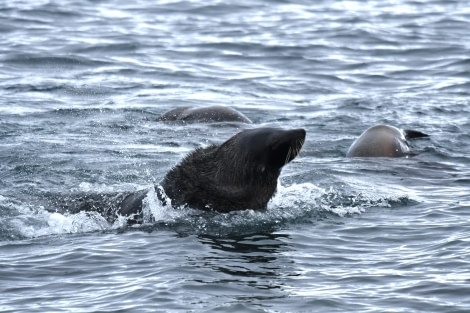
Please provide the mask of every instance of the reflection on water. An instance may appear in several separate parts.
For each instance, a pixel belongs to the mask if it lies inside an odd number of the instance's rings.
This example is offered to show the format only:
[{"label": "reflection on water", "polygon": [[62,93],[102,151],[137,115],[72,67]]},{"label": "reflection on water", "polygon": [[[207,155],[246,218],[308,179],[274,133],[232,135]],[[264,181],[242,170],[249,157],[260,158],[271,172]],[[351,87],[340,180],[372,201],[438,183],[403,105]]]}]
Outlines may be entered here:
[{"label": "reflection on water", "polygon": [[[210,247],[210,251],[202,256],[187,258],[197,266],[201,266],[205,268],[209,268],[216,273],[209,275],[208,281],[200,282],[206,284],[216,285],[220,283],[229,283],[233,285],[248,286],[256,290],[250,298],[266,299],[266,294],[262,291],[269,290],[273,290],[268,297],[277,298],[286,296],[283,290],[283,280],[288,276],[297,275],[291,260],[282,253],[289,248],[285,241],[289,236],[284,234],[264,233],[232,236],[223,238],[218,236],[202,235],[198,236],[199,242]],[[214,279],[214,277],[219,277],[219,279]]]}]

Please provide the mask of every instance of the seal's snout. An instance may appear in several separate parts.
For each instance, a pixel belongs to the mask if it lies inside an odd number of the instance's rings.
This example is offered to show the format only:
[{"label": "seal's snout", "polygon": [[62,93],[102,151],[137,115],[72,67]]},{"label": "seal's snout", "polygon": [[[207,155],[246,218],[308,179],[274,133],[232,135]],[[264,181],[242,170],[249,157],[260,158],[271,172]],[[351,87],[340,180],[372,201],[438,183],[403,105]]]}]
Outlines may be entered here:
[{"label": "seal's snout", "polygon": [[293,131],[300,135],[303,139],[304,137],[305,139],[306,133],[305,129],[301,128],[297,129],[294,129]]},{"label": "seal's snout", "polygon": [[306,135],[306,131],[304,129],[300,128],[298,129],[296,129],[292,130],[294,139],[298,141],[302,141],[302,146],[305,140]]},{"label": "seal's snout", "polygon": [[293,129],[291,130],[278,130],[272,132],[273,136],[273,144],[272,142],[271,147],[270,164],[275,168],[280,168],[293,160],[299,153],[305,141],[306,133],[305,129]]},{"label": "seal's snout", "polygon": [[305,140],[306,135],[306,131],[304,129],[298,128],[300,129],[286,130],[280,130],[278,134],[277,135],[277,143],[278,145],[283,144],[296,145],[299,143],[297,142],[302,142],[302,145]]}]

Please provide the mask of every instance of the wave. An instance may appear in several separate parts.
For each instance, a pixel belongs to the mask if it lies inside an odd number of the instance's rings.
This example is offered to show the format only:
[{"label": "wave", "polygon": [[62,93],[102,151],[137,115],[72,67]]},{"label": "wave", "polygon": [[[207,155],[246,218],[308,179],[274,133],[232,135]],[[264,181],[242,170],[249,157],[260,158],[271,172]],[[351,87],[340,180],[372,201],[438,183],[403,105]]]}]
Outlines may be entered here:
[{"label": "wave", "polygon": [[366,194],[362,192],[356,194],[330,188],[326,190],[309,183],[302,183],[284,187],[279,184],[277,193],[268,205],[267,209],[262,211],[246,210],[224,214],[213,212],[204,212],[185,207],[181,208],[172,208],[169,200],[166,205],[162,204],[152,187],[145,198],[143,211],[144,223],[127,227],[127,218],[120,216],[111,223],[97,212],[81,212],[74,214],[53,212],[49,212],[43,205],[22,203],[0,196],[0,211],[2,212],[0,220],[0,240],[15,240],[45,236],[95,232],[139,230],[152,231],[165,230],[174,231],[181,234],[215,235],[240,234],[263,232],[270,232],[297,224],[315,224],[325,219],[350,217],[364,213],[371,208],[380,207],[387,208],[398,205],[409,205],[414,202],[402,195],[383,195],[373,192]]}]

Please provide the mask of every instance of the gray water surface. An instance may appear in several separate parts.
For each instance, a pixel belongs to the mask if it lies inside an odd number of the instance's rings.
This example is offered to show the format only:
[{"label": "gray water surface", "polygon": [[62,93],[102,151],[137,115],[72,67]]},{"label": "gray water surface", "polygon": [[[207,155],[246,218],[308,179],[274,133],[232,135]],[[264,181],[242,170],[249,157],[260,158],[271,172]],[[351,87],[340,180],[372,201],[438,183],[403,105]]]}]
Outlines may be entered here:
[{"label": "gray water surface", "polygon": [[[5,312],[468,312],[470,288],[470,146],[470,7],[467,1],[141,1],[44,1],[12,1],[0,4],[0,270],[0,311]],[[249,211],[219,214],[166,207],[150,193],[145,206],[156,221],[128,227],[123,219],[111,224],[95,213],[64,214],[48,212],[47,199],[56,194],[126,192],[145,189],[157,184],[171,167],[192,149],[223,142],[245,127],[306,128],[307,138],[301,155],[283,169],[277,192],[264,212]],[[382,123],[425,132],[431,137],[410,142],[416,157],[393,159],[345,159],[349,145],[368,127]],[[255,125],[170,125],[154,121],[161,114],[180,105],[200,106],[217,104],[236,108],[250,118]]]}]

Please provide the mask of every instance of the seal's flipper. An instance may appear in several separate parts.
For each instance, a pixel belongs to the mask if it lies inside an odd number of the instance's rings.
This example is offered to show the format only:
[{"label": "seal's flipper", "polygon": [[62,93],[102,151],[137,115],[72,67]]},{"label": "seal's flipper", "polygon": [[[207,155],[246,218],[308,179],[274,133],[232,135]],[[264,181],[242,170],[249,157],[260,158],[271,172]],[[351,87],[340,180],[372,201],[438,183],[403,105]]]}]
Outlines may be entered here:
[{"label": "seal's flipper", "polygon": [[419,131],[413,130],[404,130],[405,135],[406,139],[421,138],[429,137],[429,135]]}]

